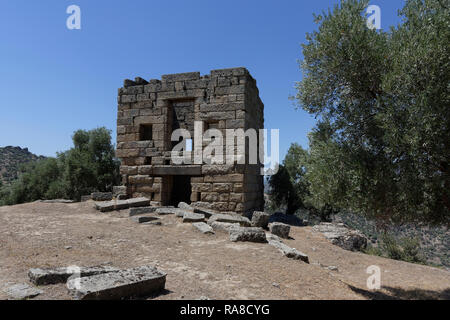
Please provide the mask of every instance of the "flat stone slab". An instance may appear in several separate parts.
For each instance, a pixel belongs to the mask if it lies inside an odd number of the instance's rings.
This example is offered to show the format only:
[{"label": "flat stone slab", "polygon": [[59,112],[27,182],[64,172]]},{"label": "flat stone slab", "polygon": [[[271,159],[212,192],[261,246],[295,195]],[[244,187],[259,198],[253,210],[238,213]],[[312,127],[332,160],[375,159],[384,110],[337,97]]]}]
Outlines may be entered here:
[{"label": "flat stone slab", "polygon": [[213,228],[207,224],[203,222],[197,222],[199,223],[194,223],[192,224],[194,228],[204,234],[214,234]]},{"label": "flat stone slab", "polygon": [[202,214],[195,213],[191,212],[185,212],[183,216],[183,223],[204,222],[205,218],[206,217]]},{"label": "flat stone slab", "polygon": [[75,201],[74,200],[62,199],[53,199],[51,200],[42,200],[43,203],[53,203],[68,204],[75,203]]},{"label": "flat stone slab", "polygon": [[[63,267],[58,268],[48,269],[34,268],[29,270],[28,275],[31,282],[36,285],[44,285],[61,283],[65,283],[75,272],[73,268]],[[97,267],[80,267],[80,276],[82,277],[119,271],[120,269],[108,266],[99,266]]]},{"label": "flat stone slab", "polygon": [[126,200],[123,200],[128,202],[130,208],[133,207],[145,207],[150,206],[150,201],[149,199],[144,197],[139,197],[141,198],[134,198]]},{"label": "flat stone slab", "polygon": [[159,207],[150,206],[146,207],[138,207],[130,208],[129,212],[129,216],[131,217],[133,216],[145,214],[155,213],[158,208],[161,208]]},{"label": "flat stone slab", "polygon": [[295,249],[288,246],[280,241],[276,240],[273,240],[269,238],[269,244],[273,246],[279,250],[283,255],[291,259],[298,260],[300,260],[306,263],[309,263],[309,257],[305,254]]},{"label": "flat stone slab", "polygon": [[290,227],[289,225],[277,222],[274,222],[269,224],[269,228],[271,233],[285,239],[289,239]]},{"label": "flat stone slab", "polygon": [[96,202],[95,204],[95,208],[101,212],[105,212],[114,211],[115,202],[113,201],[109,201],[107,202]]},{"label": "flat stone slab", "polygon": [[229,229],[230,241],[236,242],[240,241],[247,242],[251,242],[266,243],[267,241],[265,233],[263,229],[262,228],[252,227],[233,227]]},{"label": "flat stone slab", "polygon": [[246,227],[250,227],[251,223],[249,219],[245,217],[237,215],[221,214],[213,214],[209,219],[209,221],[213,222],[214,221],[218,222],[235,223],[239,223],[241,226]]},{"label": "flat stone slab", "polygon": [[116,210],[120,210],[137,207],[148,207],[150,204],[150,200],[142,197],[143,198],[134,198],[126,200],[107,201],[105,202],[96,202],[95,204],[95,208],[100,211],[103,212],[107,212]]},{"label": "flat stone slab", "polygon": [[229,233],[230,229],[236,227],[237,227],[241,226],[237,223],[231,223],[212,221],[208,221],[208,225],[209,225],[216,231],[220,231],[224,232]]},{"label": "flat stone slab", "polygon": [[205,208],[197,207],[196,207],[192,210],[196,213],[202,214],[206,216],[205,217],[209,219],[212,215],[214,215],[219,214],[219,213],[213,210]]},{"label": "flat stone slab", "polygon": [[186,212],[186,210],[177,208],[169,207],[161,207],[156,210],[156,212],[158,215],[162,215],[179,214],[181,211],[184,215],[184,212]]},{"label": "flat stone slab", "polygon": [[161,226],[162,224],[162,222],[157,220],[148,222],[141,223],[144,225],[148,225]]},{"label": "flat stone slab", "polygon": [[150,216],[135,216],[130,218],[137,223],[145,223],[158,220],[160,219],[158,217]]},{"label": "flat stone slab", "polygon": [[11,299],[18,300],[23,300],[33,298],[43,293],[44,291],[38,289],[30,286],[27,284],[16,284],[7,288],[5,292]]},{"label": "flat stone slab", "polygon": [[71,279],[66,283],[69,290],[69,294],[76,300],[115,300],[127,298],[151,295],[159,292],[165,288],[166,274],[151,266],[140,267],[104,274],[97,275],[86,277]]}]

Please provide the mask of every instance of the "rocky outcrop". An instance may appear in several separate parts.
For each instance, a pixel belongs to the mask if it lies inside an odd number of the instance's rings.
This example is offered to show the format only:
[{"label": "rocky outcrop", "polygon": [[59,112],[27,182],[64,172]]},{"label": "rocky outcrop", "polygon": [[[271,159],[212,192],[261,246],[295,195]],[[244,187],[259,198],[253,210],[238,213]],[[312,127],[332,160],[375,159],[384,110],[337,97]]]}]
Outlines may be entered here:
[{"label": "rocky outcrop", "polygon": [[351,229],[341,223],[321,223],[313,227],[313,230],[321,233],[329,240],[334,244],[346,250],[355,251],[360,251],[365,248],[366,248],[368,240],[362,233],[356,230]]}]

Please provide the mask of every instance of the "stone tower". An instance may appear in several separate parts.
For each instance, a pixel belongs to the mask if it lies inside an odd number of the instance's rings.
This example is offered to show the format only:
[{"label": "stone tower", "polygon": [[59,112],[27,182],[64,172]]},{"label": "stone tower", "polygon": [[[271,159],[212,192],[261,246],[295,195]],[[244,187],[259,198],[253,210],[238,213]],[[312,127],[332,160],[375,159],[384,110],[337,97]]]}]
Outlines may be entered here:
[{"label": "stone tower", "polygon": [[[241,129],[247,133],[249,128],[258,131],[264,127],[263,104],[260,98],[256,82],[245,68],[212,70],[209,75],[201,76],[199,72],[164,75],[161,80],[152,80],[148,82],[141,78],[124,81],[124,87],[118,90],[117,157],[121,159],[122,184],[126,186],[128,197],[149,197],[154,205],[176,205],[181,201],[224,212],[231,211],[244,214],[263,209],[264,203],[262,165],[258,156],[257,163],[249,161],[250,134],[245,140],[245,162],[223,163],[209,162],[185,164],[175,164],[172,155],[173,146],[180,141],[172,142],[172,132],[176,129],[184,129],[190,133],[192,138],[190,143],[195,146],[192,155],[202,151],[207,144],[203,139],[199,149],[194,130],[200,123],[202,132],[212,129],[219,130],[223,135],[223,145],[228,129]],[[257,134],[257,153],[261,152],[260,143],[263,138]],[[239,141],[233,151],[238,150]],[[224,146],[224,155],[228,149]]]}]

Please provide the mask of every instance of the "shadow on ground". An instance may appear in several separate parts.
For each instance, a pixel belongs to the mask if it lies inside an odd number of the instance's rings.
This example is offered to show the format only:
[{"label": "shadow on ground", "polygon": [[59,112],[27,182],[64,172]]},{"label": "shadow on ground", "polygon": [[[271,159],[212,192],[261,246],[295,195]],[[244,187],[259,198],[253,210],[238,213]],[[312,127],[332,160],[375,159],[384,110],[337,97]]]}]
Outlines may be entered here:
[{"label": "shadow on ground", "polygon": [[349,288],[356,293],[361,295],[369,299],[376,300],[450,300],[450,287],[442,291],[437,291],[418,289],[405,290],[405,289],[390,287],[382,287],[382,291],[371,291],[363,289],[348,285]]}]

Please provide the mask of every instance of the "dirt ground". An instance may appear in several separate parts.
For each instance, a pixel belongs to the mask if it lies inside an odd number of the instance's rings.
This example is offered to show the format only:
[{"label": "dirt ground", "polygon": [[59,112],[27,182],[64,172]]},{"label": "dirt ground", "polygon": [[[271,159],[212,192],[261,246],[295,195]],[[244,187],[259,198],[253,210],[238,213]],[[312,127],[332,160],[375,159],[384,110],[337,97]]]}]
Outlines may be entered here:
[{"label": "dirt ground", "polygon": [[[321,234],[316,233],[309,227],[291,227],[292,240],[284,240],[286,244],[309,255],[310,264],[285,258],[276,248],[266,244],[229,242],[227,234],[204,235],[195,230],[190,224],[184,224],[173,215],[161,217],[163,226],[139,225],[128,218],[128,209],[111,213],[101,213],[95,210],[93,202],[66,204],[35,203],[0,208],[0,299],[8,299],[3,290],[12,284],[28,282],[27,273],[30,268],[78,266],[92,266],[106,264],[117,267],[124,268],[146,265],[155,265],[167,274],[166,291],[154,299],[198,299],[202,297],[215,299],[450,299],[450,271],[346,251],[329,243]],[[41,287],[44,293],[34,299],[71,299],[64,284]],[[381,291],[370,291],[366,285],[368,275],[365,270],[373,264],[381,268]],[[336,266],[339,271],[330,271],[325,266]]]}]

